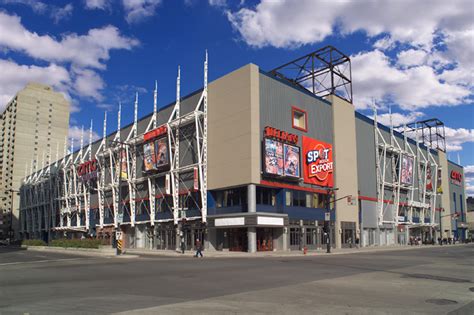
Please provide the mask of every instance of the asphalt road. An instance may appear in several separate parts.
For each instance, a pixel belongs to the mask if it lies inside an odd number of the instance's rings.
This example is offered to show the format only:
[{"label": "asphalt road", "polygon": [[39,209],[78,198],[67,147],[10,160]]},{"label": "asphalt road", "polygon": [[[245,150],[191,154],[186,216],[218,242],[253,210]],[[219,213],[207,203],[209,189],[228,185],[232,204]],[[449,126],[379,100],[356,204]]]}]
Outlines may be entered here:
[{"label": "asphalt road", "polygon": [[96,314],[122,312],[144,314],[305,314],[371,314],[375,313],[402,314],[420,313],[433,314],[474,314],[474,245],[448,246],[418,249],[312,257],[264,258],[187,258],[142,257],[120,258],[90,257],[0,248],[0,314]]}]

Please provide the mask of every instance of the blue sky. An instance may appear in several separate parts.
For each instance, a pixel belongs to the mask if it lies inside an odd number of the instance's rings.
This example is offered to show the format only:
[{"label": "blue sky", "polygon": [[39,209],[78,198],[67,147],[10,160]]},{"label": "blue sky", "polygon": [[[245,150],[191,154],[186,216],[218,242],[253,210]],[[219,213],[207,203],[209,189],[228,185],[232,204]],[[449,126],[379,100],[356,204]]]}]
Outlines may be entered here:
[{"label": "blue sky", "polygon": [[381,120],[387,123],[389,105],[396,124],[436,117],[445,122],[450,159],[465,165],[470,193],[474,193],[474,112],[473,102],[474,8],[470,1],[418,1],[412,0],[390,1],[324,1],[316,0],[282,1],[178,0],[100,0],[68,1],[0,0],[0,69],[4,75],[0,79],[0,108],[4,106],[12,96],[30,80],[39,81],[53,86],[71,99],[75,111],[71,114],[71,137],[78,139],[82,124],[87,129],[92,118],[96,135],[102,135],[103,110],[109,111],[109,132],[115,128],[117,104],[120,99],[124,108],[123,125],[132,121],[134,92],[139,92],[139,117],[152,111],[154,81],[158,80],[159,106],[174,102],[177,66],[182,68],[182,95],[202,87],[202,65],[205,48],[209,51],[209,73],[211,81],[250,62],[268,70],[328,44],[335,46],[351,57],[355,107],[363,113],[371,116],[370,101],[375,98]]}]

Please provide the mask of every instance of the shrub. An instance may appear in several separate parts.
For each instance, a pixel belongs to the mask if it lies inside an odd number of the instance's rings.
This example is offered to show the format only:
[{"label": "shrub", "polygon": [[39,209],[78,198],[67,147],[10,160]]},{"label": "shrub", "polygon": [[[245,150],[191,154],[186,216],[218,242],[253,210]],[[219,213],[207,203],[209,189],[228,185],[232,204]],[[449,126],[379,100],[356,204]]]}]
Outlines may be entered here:
[{"label": "shrub", "polygon": [[37,239],[31,239],[27,240],[22,240],[21,245],[32,246],[46,246],[46,244],[43,240]]},{"label": "shrub", "polygon": [[101,241],[97,239],[55,239],[57,240],[52,240],[49,245],[54,247],[75,248],[93,248],[97,249],[101,243]]}]

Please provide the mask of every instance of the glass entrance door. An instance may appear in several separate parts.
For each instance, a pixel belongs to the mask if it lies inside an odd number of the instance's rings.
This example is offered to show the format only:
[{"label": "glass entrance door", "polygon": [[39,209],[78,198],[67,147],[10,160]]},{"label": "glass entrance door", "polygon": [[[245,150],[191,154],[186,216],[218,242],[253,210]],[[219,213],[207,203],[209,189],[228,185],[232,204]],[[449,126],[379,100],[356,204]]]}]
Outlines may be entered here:
[{"label": "glass entrance door", "polygon": [[290,250],[300,250],[301,248],[301,237],[300,228],[296,227],[292,227],[294,228],[290,228]]}]

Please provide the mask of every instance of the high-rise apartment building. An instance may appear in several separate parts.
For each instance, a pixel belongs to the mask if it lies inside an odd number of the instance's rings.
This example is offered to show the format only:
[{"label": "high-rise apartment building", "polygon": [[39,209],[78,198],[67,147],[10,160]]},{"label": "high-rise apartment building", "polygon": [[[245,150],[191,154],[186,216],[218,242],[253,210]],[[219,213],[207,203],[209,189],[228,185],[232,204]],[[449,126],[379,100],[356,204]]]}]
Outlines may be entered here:
[{"label": "high-rise apartment building", "polygon": [[64,152],[63,148],[68,134],[69,118],[69,103],[62,94],[54,91],[51,87],[36,83],[30,83],[23,90],[19,91],[7,105],[0,115],[0,239],[5,238],[11,233],[18,236],[19,200],[18,192],[22,179],[32,170],[34,171],[39,168],[58,157],[62,157]]}]

